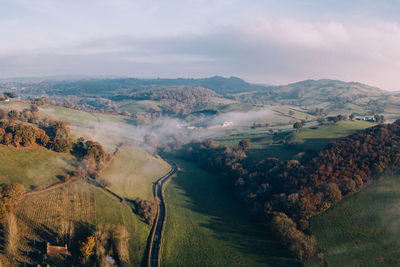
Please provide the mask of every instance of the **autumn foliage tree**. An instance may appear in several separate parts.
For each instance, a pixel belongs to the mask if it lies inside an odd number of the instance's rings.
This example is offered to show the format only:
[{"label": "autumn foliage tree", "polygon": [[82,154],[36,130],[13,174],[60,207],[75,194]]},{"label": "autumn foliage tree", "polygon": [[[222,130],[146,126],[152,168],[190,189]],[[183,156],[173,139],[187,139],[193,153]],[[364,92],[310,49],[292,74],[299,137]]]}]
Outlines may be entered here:
[{"label": "autumn foliage tree", "polygon": [[4,221],[7,216],[12,212],[13,212],[14,208],[18,203],[22,197],[25,191],[25,189],[23,185],[16,182],[12,182],[11,184],[1,184],[0,187],[0,222]]},{"label": "autumn foliage tree", "polygon": [[96,244],[94,236],[90,236],[86,238],[86,240],[81,242],[80,245],[80,251],[84,261],[87,261],[95,252],[95,244]]}]

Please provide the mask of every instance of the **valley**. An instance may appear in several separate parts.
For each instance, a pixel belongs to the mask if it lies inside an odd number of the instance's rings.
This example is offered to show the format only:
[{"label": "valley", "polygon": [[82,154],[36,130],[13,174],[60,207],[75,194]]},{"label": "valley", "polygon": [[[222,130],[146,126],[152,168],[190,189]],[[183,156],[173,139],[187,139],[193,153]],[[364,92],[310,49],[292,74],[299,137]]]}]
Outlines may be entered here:
[{"label": "valley", "polygon": [[[171,167],[159,154],[164,155],[178,165],[178,171],[163,188],[167,215],[160,245],[160,266],[322,266],[366,264],[370,261],[349,260],[354,258],[361,259],[372,253],[365,248],[354,254],[340,254],[338,250],[366,242],[365,237],[382,242],[384,261],[377,257],[373,264],[393,263],[396,244],[385,246],[387,222],[379,218],[371,219],[375,211],[392,205],[390,197],[378,206],[372,205],[387,182],[395,189],[395,178],[375,181],[360,192],[355,192],[309,220],[309,227],[300,234],[315,238],[316,253],[300,260],[287,244],[270,228],[268,220],[258,212],[264,210],[257,201],[265,201],[267,185],[255,170],[271,158],[302,165],[319,156],[326,147],[382,123],[375,120],[375,115],[384,116],[390,123],[400,117],[396,107],[396,96],[381,90],[363,85],[336,81],[308,81],[282,87],[250,85],[241,80],[214,78],[203,80],[147,80],[139,90],[136,84],[143,82],[129,79],[117,82],[124,90],[115,89],[113,80],[53,83],[51,90],[57,89],[55,98],[35,97],[35,92],[43,83],[28,85],[19,98],[0,103],[0,109],[5,111],[4,122],[32,125],[47,130],[42,122],[63,121],[70,131],[71,150],[57,152],[46,147],[36,145],[25,147],[13,143],[0,145],[0,156],[3,163],[0,167],[0,182],[7,184],[14,182],[22,184],[27,192],[13,211],[19,232],[16,245],[22,253],[8,254],[9,224],[5,223],[0,239],[3,244],[1,260],[12,266],[17,262],[31,264],[39,262],[51,262],[62,266],[85,261],[105,264],[106,255],[123,266],[147,266],[152,230],[157,211],[157,201],[154,197],[154,183],[170,171]],[[224,158],[227,166],[210,168],[204,162],[188,157],[188,148],[201,141],[212,151],[221,146],[230,159]],[[67,244],[73,257],[44,257],[40,254],[46,242],[57,245]],[[105,153],[97,163],[92,163],[80,154],[79,149],[92,146],[91,139],[101,145]],[[84,258],[80,249],[85,239],[92,236],[96,239],[94,253]],[[235,191],[252,179],[246,176],[262,181],[253,183],[245,191]],[[20,116],[11,122],[8,115],[11,110],[16,110]],[[241,166],[231,174],[231,178],[225,178],[231,166]],[[97,105],[100,98],[102,103],[111,104],[112,110]],[[69,96],[72,92],[80,98],[78,102],[72,102]],[[377,232],[356,232],[371,228],[383,230]],[[221,161],[214,154],[210,152],[209,160]],[[103,83],[102,89],[94,91],[90,88]],[[341,218],[350,217],[338,224],[334,218]],[[294,128],[295,123],[301,123],[301,128]],[[366,222],[372,224],[353,228]],[[377,114],[377,106],[384,108]],[[5,128],[7,133],[13,128]]]}]

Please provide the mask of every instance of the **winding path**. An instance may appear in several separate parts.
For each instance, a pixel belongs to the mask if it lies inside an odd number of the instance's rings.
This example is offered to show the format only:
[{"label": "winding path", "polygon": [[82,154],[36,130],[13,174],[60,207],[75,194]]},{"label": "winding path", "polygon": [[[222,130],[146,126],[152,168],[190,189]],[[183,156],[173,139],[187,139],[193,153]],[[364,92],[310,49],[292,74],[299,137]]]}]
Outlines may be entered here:
[{"label": "winding path", "polygon": [[167,174],[162,177],[156,182],[154,190],[155,198],[158,204],[158,208],[157,215],[154,222],[151,237],[149,248],[148,267],[158,267],[160,263],[160,252],[161,240],[166,218],[166,207],[164,198],[163,193],[163,187],[166,182],[170,179],[172,175],[176,173],[177,167],[175,163],[163,157],[163,159],[171,165],[171,171]]}]

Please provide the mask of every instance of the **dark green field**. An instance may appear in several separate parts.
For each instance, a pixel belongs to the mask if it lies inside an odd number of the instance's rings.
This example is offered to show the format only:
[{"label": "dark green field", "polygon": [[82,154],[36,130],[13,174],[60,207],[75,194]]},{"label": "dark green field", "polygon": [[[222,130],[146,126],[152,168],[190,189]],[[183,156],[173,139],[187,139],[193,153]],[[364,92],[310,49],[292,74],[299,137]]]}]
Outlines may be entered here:
[{"label": "dark green field", "polygon": [[163,266],[295,266],[299,265],[290,258],[287,251],[278,243],[274,239],[271,234],[260,225],[255,225],[242,210],[240,206],[233,198],[230,193],[221,188],[216,177],[200,169],[194,164],[181,160],[175,160],[181,169],[168,185],[165,192],[168,211],[168,216],[163,240],[161,261]]}]

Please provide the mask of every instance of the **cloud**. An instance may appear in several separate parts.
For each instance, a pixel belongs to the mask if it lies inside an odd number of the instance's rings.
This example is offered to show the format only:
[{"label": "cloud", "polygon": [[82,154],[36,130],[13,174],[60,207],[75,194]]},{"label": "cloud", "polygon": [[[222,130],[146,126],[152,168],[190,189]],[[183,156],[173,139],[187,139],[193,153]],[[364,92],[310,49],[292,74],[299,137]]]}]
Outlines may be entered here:
[{"label": "cloud", "polygon": [[305,79],[329,78],[340,79],[347,81],[359,81],[390,90],[400,90],[400,81],[397,70],[400,66],[400,26],[398,22],[373,19],[356,21],[342,21],[334,20],[322,21],[300,20],[291,18],[269,19],[263,16],[222,25],[206,31],[185,32],[161,35],[107,34],[103,36],[91,36],[70,42],[52,43],[47,46],[40,42],[40,48],[35,49],[0,53],[0,77],[12,76],[49,75],[55,74],[122,75],[138,77],[199,77],[213,75],[239,76],[251,81],[278,84],[287,83]]}]

